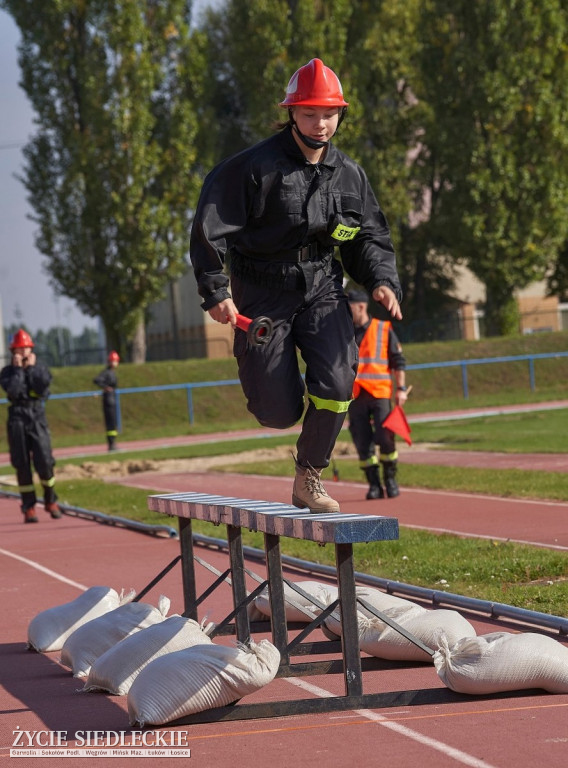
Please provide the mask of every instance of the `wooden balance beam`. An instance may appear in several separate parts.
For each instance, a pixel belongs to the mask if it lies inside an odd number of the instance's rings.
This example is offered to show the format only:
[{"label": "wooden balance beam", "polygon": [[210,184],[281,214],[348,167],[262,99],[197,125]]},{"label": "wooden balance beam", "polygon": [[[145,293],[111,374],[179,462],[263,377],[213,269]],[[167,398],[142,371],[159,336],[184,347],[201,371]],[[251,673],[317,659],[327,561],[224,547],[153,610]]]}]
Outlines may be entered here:
[{"label": "wooden balance beam", "polygon": [[[306,510],[285,504],[200,493],[188,492],[156,495],[148,497],[148,508],[162,514],[179,518],[181,558],[185,616],[198,620],[197,610],[200,603],[230,574],[234,609],[216,628],[213,634],[219,634],[234,618],[234,632],[240,642],[250,642],[251,627],[246,605],[267,585],[270,599],[272,641],[282,655],[278,677],[325,673],[338,670],[336,661],[290,663],[290,655],[319,654],[340,650],[342,657],[339,666],[344,675],[345,695],[327,698],[248,704],[213,709],[175,721],[180,724],[266,717],[367,707],[405,706],[411,703],[424,703],[424,693],[436,696],[436,692],[409,691],[392,694],[363,694],[362,667],[358,636],[357,609],[353,556],[353,544],[399,539],[398,519],[382,516],[335,513],[331,514],[313,514]],[[289,644],[282,570],[280,540],[281,536],[334,545],[336,555],[336,569],[339,600],[319,615],[299,635],[301,641],[336,608],[340,611],[342,632],[340,644],[333,641],[303,644],[296,638]],[[226,524],[230,567],[202,596],[197,597],[191,524],[191,520],[203,520],[217,525]],[[242,536],[242,529],[264,533],[267,579],[250,594],[246,589]]]}]

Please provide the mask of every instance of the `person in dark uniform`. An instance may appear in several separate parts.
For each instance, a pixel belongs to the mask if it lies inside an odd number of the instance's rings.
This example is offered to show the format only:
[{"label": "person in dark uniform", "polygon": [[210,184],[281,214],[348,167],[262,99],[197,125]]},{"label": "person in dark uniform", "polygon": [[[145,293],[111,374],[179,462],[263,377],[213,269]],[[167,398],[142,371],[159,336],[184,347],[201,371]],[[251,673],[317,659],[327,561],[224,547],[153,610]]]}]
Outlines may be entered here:
[{"label": "person in dark uniform", "polygon": [[102,388],[103,406],[104,422],[105,420],[107,442],[109,451],[113,451],[117,450],[116,442],[117,434],[116,395],[116,389],[118,385],[116,370],[120,362],[120,358],[117,352],[113,350],[108,354],[107,367],[92,381],[98,386]]},{"label": "person in dark uniform", "polygon": [[[248,408],[262,425],[285,430],[301,419],[304,409],[304,395],[307,387],[307,408],[298,440],[292,504],[316,512],[338,512],[339,504],[327,494],[321,480],[347,412],[356,371],[358,354],[351,315],[343,286],[343,267],[356,283],[362,285],[396,318],[400,318],[401,291],[388,225],[362,168],[330,142],[348,107],[338,76],[317,57],[293,74],[281,106],[287,110],[288,119],[274,135],[218,164],[205,179],[192,226],[190,254],[203,307],[215,321],[235,327],[234,352]],[[273,321],[273,333],[268,343],[256,347],[248,343],[246,333],[236,326],[237,312],[252,318],[265,315]],[[298,363],[298,349],[306,365],[305,384]],[[223,266],[230,255],[230,283]],[[343,263],[333,256],[337,246]]]},{"label": "person in dark uniform", "polygon": [[18,489],[21,496],[21,507],[25,523],[37,523],[38,519],[35,512],[36,494],[33,481],[32,462],[43,486],[45,510],[55,519],[61,518],[61,512],[56,502],[54,470],[55,460],[52,453],[51,439],[45,412],[45,402],[49,395],[49,386],[52,377],[47,367],[37,362],[32,337],[21,328],[15,334],[10,344],[12,355],[11,363],[3,368],[0,374],[0,384],[5,391],[9,401],[7,431],[11,462],[17,473]]},{"label": "person in dark uniform", "polygon": [[[360,467],[364,471],[369,484],[366,499],[384,498],[384,492],[390,498],[398,496],[400,492],[396,479],[398,455],[394,433],[381,425],[390,413],[393,387],[392,372],[396,381],[396,405],[403,406],[406,401],[408,391],[405,372],[406,362],[401,346],[390,321],[377,320],[368,315],[368,297],[365,291],[354,290],[347,293],[355,328],[355,338],[359,348],[359,364],[353,392],[354,398],[349,407],[349,428],[360,462]],[[384,491],[379,474],[379,459],[383,469]],[[377,459],[375,446],[379,447],[380,455]]]}]

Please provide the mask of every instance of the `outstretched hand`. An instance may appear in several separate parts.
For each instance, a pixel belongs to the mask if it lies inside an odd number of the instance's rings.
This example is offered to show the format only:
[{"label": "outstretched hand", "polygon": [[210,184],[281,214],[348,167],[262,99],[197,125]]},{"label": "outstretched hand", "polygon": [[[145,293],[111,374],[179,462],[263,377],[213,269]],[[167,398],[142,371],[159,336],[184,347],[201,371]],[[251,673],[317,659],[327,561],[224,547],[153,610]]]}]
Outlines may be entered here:
[{"label": "outstretched hand", "polygon": [[402,314],[399,303],[393,291],[388,286],[382,285],[374,289],[372,296],[375,301],[383,305],[389,312],[393,318],[400,320],[402,319]]}]

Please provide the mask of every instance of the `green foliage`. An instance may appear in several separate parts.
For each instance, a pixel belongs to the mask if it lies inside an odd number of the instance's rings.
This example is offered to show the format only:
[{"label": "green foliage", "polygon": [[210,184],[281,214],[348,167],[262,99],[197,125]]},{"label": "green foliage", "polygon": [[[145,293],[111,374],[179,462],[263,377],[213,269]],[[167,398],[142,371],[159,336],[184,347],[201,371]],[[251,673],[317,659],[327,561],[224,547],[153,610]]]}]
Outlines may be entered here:
[{"label": "green foliage", "polygon": [[567,236],[568,173],[565,160],[568,143],[566,104],[568,96],[568,17],[563,0],[496,0],[490,3],[451,2],[447,0],[425,0],[421,5],[419,31],[422,48],[419,57],[422,75],[417,85],[417,97],[428,105],[431,120],[426,124],[420,161],[430,165],[436,194],[432,198],[431,226],[434,242],[455,261],[462,259],[487,287],[486,330],[488,335],[510,333],[515,328],[511,308],[513,292],[543,277]]},{"label": "green foliage", "polygon": [[61,1],[46,4],[40,0],[2,0],[2,5],[13,17],[23,34],[19,54],[23,86],[35,111],[37,132],[24,150],[26,164],[23,178],[38,226],[37,247],[47,258],[47,266],[55,291],[74,299],[85,314],[102,317],[109,345],[123,351],[149,304],[161,297],[165,282],[184,271],[191,211],[199,186],[194,172],[196,119],[187,96],[192,78],[188,3],[183,0],[126,0],[122,3]]}]

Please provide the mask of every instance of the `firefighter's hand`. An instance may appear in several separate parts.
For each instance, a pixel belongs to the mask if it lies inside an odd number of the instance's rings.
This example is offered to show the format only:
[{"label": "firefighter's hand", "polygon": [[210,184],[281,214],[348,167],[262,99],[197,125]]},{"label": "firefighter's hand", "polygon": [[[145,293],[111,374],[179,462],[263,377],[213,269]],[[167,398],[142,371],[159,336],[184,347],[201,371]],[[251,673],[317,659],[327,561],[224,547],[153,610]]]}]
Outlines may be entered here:
[{"label": "firefighter's hand", "polygon": [[399,389],[397,389],[395,396],[396,405],[403,407],[406,402],[408,398],[408,391],[402,391]]},{"label": "firefighter's hand", "polygon": [[399,303],[393,291],[388,286],[382,285],[374,289],[372,296],[375,301],[383,305],[388,310],[392,317],[399,320],[402,319],[402,315]]},{"label": "firefighter's hand", "polygon": [[228,298],[208,310],[209,313],[213,320],[223,324],[230,323],[234,328],[236,324],[238,311],[232,299]]},{"label": "firefighter's hand", "polygon": [[32,352],[30,352],[27,356],[23,358],[22,362],[24,367],[34,366],[36,362],[36,355]]},{"label": "firefighter's hand", "polygon": [[14,352],[12,356],[12,364],[16,367],[22,367],[22,361],[23,357],[20,353]]}]

